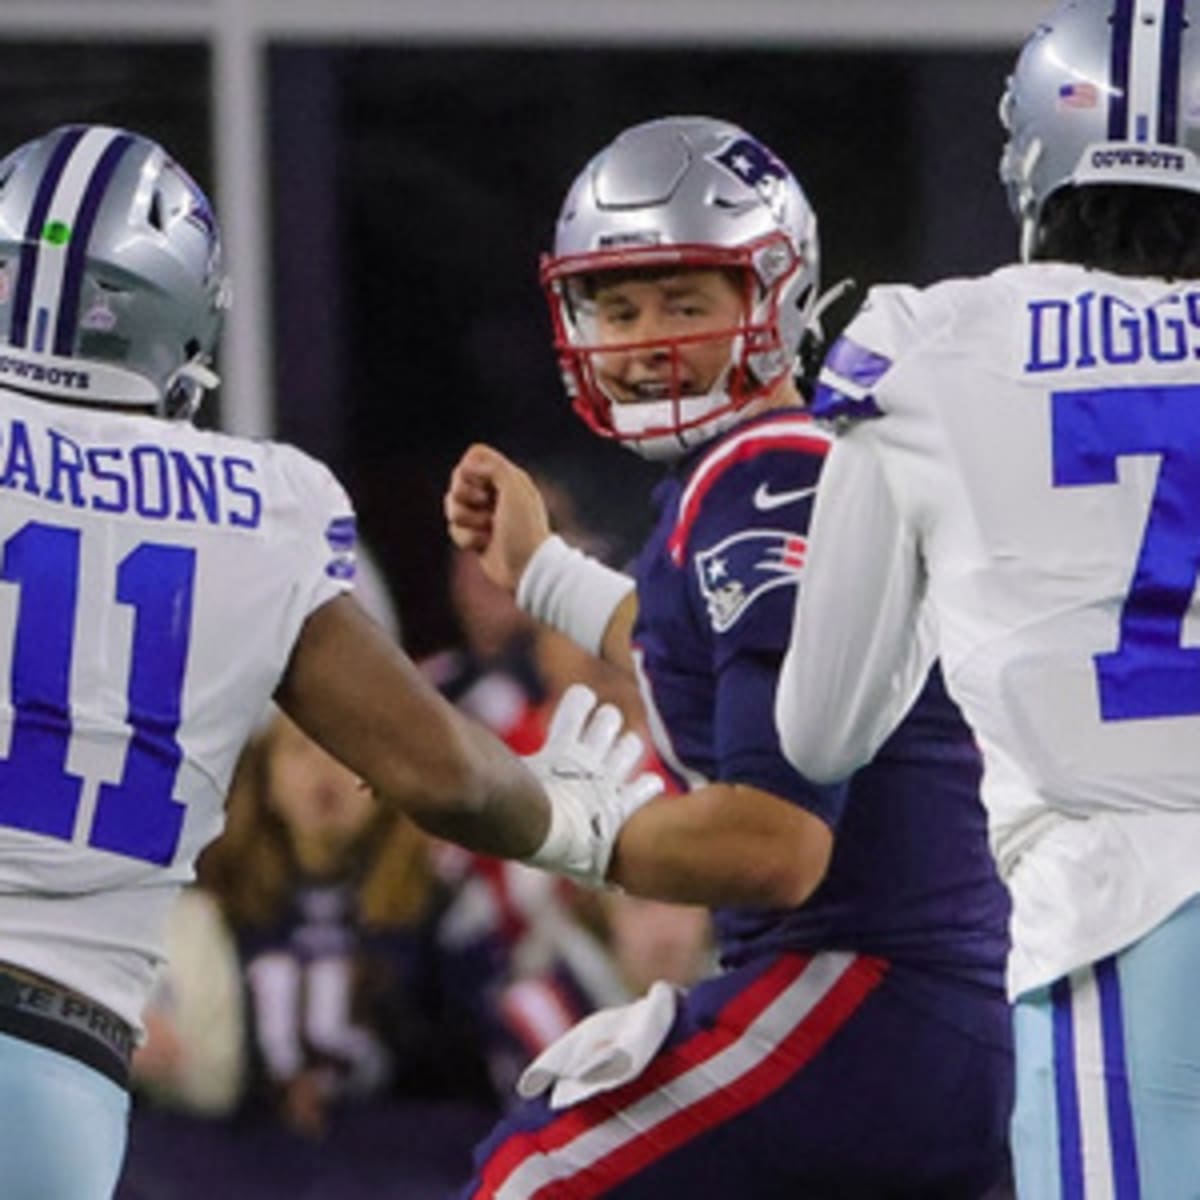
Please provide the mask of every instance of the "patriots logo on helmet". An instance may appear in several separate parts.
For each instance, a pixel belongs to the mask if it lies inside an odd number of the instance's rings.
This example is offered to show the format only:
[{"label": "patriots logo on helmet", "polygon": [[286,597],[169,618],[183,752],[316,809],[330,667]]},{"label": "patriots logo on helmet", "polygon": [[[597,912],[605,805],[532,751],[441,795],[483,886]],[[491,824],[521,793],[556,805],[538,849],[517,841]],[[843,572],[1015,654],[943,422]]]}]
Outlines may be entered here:
[{"label": "patriots logo on helmet", "polygon": [[735,534],[696,555],[694,562],[700,587],[714,632],[724,633],[738,621],[754,601],[772,589],[796,583],[803,567],[806,551],[806,539],[790,531],[755,529]]},{"label": "patriots logo on helmet", "polygon": [[723,167],[746,185],[758,188],[768,179],[786,180],[790,174],[787,169],[765,146],[748,136],[744,136],[732,140],[716,154],[712,156],[712,160]]},{"label": "patriots logo on helmet", "polygon": [[710,157],[711,161],[735,177],[743,184],[757,191],[776,217],[780,219],[786,183],[790,177],[788,169],[765,146],[748,136],[741,136],[730,141],[719,151]]}]

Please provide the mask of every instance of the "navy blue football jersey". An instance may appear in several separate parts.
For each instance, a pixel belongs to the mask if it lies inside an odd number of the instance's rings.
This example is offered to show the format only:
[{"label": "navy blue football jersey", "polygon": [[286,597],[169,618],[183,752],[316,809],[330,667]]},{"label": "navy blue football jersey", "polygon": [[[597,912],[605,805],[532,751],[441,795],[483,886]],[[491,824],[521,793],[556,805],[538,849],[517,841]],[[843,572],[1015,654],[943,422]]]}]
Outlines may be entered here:
[{"label": "navy blue football jersey", "polygon": [[685,788],[713,781],[739,782],[773,793],[814,813],[835,831],[835,847],[826,879],[806,904],[790,911],[723,910],[715,914],[723,961],[734,966],[764,952],[847,948],[1001,987],[1009,905],[988,849],[984,811],[978,797],[981,764],[973,738],[934,671],[909,715],[873,760],[844,784],[818,787],[797,774],[781,753],[774,717],[775,689],[804,567],[809,521],[821,466],[831,439],[803,411],[789,408],[749,420],[689,457],[657,488],[658,523],[636,563],[639,610],[633,646],[659,755]]}]

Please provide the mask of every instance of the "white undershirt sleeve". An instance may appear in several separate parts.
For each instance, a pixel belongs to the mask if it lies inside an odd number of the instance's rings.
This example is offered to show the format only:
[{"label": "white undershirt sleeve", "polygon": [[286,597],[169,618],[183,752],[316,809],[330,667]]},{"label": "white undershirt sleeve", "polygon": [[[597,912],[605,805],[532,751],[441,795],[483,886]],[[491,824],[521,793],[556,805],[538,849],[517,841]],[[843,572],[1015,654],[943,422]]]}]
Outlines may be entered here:
[{"label": "white undershirt sleeve", "polygon": [[911,706],[933,663],[933,628],[924,607],[925,578],[916,537],[902,522],[880,462],[874,424],[857,427],[841,437],[832,449],[821,476],[791,636],[776,696],[776,721],[786,756],[803,775],[819,783],[843,779],[871,759]]}]

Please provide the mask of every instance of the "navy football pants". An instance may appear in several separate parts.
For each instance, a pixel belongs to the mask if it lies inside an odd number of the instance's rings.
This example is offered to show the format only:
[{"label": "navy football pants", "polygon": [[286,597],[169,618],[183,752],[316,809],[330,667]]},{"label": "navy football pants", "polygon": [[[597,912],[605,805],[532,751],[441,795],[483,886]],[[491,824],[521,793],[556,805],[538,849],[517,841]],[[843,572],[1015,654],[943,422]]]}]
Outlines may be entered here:
[{"label": "navy football pants", "polygon": [[753,1197],[757,1200],[885,1200],[969,1200],[983,1196],[1007,1174],[1007,1133],[1012,1104],[1011,1022],[1003,997],[867,957],[829,952],[811,956],[788,954],[761,960],[695,986],[682,1004],[667,1042],[642,1077],[556,1114],[542,1099],[520,1105],[476,1152],[476,1176],[462,1194],[463,1200],[578,1200],[601,1195],[626,1200],[659,1200],[663,1197]]}]

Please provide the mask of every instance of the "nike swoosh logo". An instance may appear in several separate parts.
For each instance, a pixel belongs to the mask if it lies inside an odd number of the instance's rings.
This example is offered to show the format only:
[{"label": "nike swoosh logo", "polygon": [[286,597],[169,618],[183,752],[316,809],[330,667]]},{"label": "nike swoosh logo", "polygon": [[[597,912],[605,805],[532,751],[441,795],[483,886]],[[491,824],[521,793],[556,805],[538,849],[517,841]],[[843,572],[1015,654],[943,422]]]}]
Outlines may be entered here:
[{"label": "nike swoosh logo", "polygon": [[806,499],[814,495],[816,491],[815,486],[797,490],[780,492],[771,492],[765,482],[759,485],[754,494],[752,499],[754,507],[760,511],[768,511]]}]

